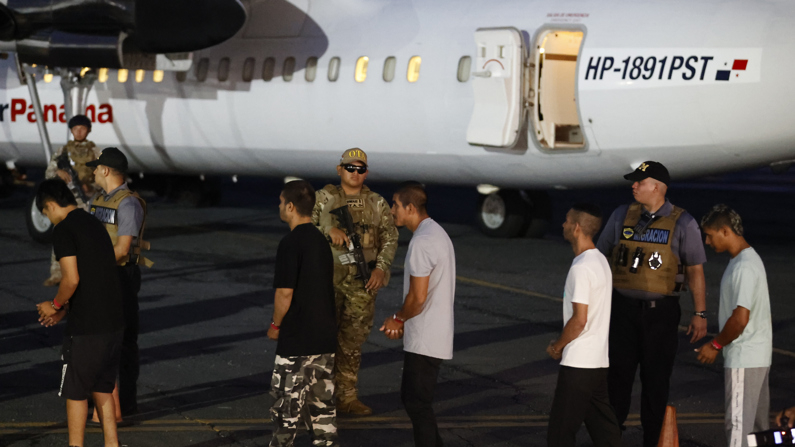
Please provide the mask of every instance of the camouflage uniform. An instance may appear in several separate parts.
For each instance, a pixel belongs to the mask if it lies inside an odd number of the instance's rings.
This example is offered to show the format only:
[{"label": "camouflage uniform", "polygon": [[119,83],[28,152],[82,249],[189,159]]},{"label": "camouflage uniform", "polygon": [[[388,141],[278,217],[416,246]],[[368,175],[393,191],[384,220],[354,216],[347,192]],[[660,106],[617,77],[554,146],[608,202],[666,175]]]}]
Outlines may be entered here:
[{"label": "camouflage uniform", "polygon": [[[79,178],[80,183],[84,185],[88,185],[91,190],[88,196],[90,197],[97,189],[94,178],[94,168],[85,166],[85,163],[92,161],[98,158],[101,152],[94,143],[88,140],[81,142],[70,141],[55,152],[52,157],[45,171],[45,179],[57,178],[57,159],[64,151],[68,152],[70,160],[74,163],[73,167]],[[54,252],[51,252],[51,258],[50,277],[60,279],[61,275],[60,265],[55,258]],[[84,202],[78,195],[74,195],[78,206],[87,212],[90,204]]]},{"label": "camouflage uniform", "polygon": [[[348,249],[331,244],[331,249],[334,256],[334,282],[338,329],[338,346],[336,354],[335,373],[336,395],[341,403],[350,402],[357,399],[357,383],[361,360],[361,347],[372,329],[376,295],[367,292],[361,279],[356,279],[357,270],[355,265],[342,265],[338,255],[346,253]],[[327,238],[331,229],[338,226],[337,217],[329,212],[347,203],[354,222],[360,235],[366,260],[385,272],[385,284],[389,282],[391,265],[397,248],[398,232],[394,224],[389,205],[384,198],[363,186],[360,195],[347,197],[341,186],[328,185],[316,193],[316,203],[313,210],[312,221]]]},{"label": "camouflage uniform", "polygon": [[[271,409],[271,418],[276,425],[270,447],[292,446],[299,426],[303,423],[309,428],[315,446],[339,446],[337,434],[333,376],[334,354],[320,354],[322,355],[276,357],[272,380],[271,395],[276,399]],[[309,421],[303,419],[308,413]]]}]

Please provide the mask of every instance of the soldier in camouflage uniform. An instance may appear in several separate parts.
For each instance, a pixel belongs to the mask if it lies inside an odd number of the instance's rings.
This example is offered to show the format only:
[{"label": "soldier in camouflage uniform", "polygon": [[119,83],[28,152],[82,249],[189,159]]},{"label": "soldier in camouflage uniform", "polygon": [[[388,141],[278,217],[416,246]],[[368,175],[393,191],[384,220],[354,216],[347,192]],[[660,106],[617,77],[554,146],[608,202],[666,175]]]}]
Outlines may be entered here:
[{"label": "soldier in camouflage uniform", "polygon": [[280,218],[290,226],[290,233],[281,240],[277,252],[273,286],[275,290],[273,317],[267,336],[273,340],[278,340],[271,390],[274,403],[270,411],[276,426],[270,445],[274,447],[292,447],[298,427],[308,426],[315,446],[338,447],[334,393],[334,363],[337,327],[336,323],[333,280],[334,270],[331,251],[325,238],[312,224],[311,216],[315,201],[315,191],[308,182],[300,180],[287,183],[280,195]]},{"label": "soldier in camouflage uniform", "polygon": [[[99,157],[100,151],[93,142],[86,139],[91,130],[91,120],[84,115],[76,115],[69,120],[68,125],[73,136],[74,140],[70,141],[55,152],[50,161],[45,172],[45,178],[49,179],[59,177],[68,183],[72,180],[70,176],[66,171],[57,168],[57,159],[62,153],[67,152],[86,195],[90,198],[96,191],[96,186],[94,180],[94,169],[85,165],[88,161],[93,161]],[[50,277],[44,281],[44,286],[54,286],[60,283],[61,275],[60,266],[52,253],[51,258]],[[79,195],[75,194],[78,206],[87,212],[89,204],[83,202]]]},{"label": "soldier in camouflage uniform", "polygon": [[[334,280],[338,328],[338,345],[336,354],[335,373],[337,408],[339,412],[360,415],[372,414],[372,410],[358,399],[357,383],[361,360],[361,348],[372,328],[376,296],[379,289],[388,283],[390,270],[397,249],[398,231],[394,224],[388,203],[379,195],[371,191],[363,184],[367,176],[367,156],[359,147],[344,151],[337,172],[341,179],[341,185],[328,185],[316,193],[317,198],[311,220],[331,242],[331,247],[334,258]],[[338,219],[329,212],[344,205],[348,207],[361,240],[366,261],[370,264],[371,276],[364,281],[356,277],[358,272],[355,264],[343,265],[339,256],[348,253],[349,237],[339,226]]]}]

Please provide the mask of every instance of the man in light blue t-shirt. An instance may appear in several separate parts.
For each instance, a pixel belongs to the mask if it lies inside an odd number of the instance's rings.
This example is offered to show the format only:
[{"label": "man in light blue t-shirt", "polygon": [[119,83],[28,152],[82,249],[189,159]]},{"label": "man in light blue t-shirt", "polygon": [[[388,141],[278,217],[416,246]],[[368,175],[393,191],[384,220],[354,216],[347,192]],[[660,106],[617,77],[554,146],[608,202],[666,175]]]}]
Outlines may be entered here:
[{"label": "man in light blue t-shirt", "polygon": [[439,447],[443,445],[432,405],[435,387],[442,361],[452,359],[453,355],[455,282],[456,276],[454,247],[449,237],[442,227],[428,216],[426,209],[427,197],[425,190],[420,184],[412,182],[403,185],[393,196],[392,212],[395,225],[409,229],[413,234],[405,259],[404,270],[404,303],[400,310],[385,320],[380,330],[391,339],[404,338],[404,361],[401,388],[401,399],[412,422],[415,447]]},{"label": "man in light blue t-shirt", "polygon": [[701,222],[703,231],[706,235],[706,243],[719,253],[727,251],[732,257],[721,280],[719,313],[720,333],[710,342],[697,349],[699,362],[713,363],[719,351],[724,349],[725,385],[725,425],[729,447],[748,447],[746,435],[752,432],[766,430],[769,426],[769,410],[770,404],[768,378],[772,357],[772,326],[769,294],[764,265],[760,257],[744,238],[741,218],[734,210],[722,204],[714,206]]}]

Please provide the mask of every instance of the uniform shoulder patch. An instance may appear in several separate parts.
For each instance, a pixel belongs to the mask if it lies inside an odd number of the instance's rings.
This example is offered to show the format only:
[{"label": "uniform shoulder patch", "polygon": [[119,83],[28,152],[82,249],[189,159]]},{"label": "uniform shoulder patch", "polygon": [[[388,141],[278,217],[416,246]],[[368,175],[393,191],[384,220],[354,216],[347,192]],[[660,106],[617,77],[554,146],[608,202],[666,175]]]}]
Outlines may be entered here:
[{"label": "uniform shoulder patch", "polygon": [[634,233],[634,229],[627,227],[623,229],[622,236],[626,239],[630,239],[633,237]]}]

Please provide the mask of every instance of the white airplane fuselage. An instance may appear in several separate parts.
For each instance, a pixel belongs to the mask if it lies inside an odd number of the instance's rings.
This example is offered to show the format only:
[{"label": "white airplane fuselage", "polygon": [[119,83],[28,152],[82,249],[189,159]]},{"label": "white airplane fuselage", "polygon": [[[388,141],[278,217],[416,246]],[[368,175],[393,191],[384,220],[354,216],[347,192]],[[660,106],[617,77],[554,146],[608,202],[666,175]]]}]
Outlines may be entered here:
[{"label": "white airplane fuselage", "polygon": [[[331,176],[344,148],[360,147],[369,153],[372,180],[407,180],[464,185],[491,184],[506,188],[585,187],[623,182],[622,176],[645,160],[663,161],[675,179],[736,170],[795,158],[795,126],[789,110],[795,101],[795,85],[790,79],[795,70],[795,3],[786,1],[725,3],[717,2],[391,1],[298,0],[280,5],[283,21],[267,14],[266,2],[249,2],[249,23],[232,40],[193,54],[193,67],[181,83],[171,71],[157,84],[147,72],[142,83],[131,73],[123,84],[112,69],[106,82],[97,82],[88,98],[96,120],[90,137],[99,147],[118,146],[128,155],[132,171],[150,173],[228,174],[322,178]],[[488,148],[468,143],[467,132],[476,102],[472,83],[482,81],[476,75],[461,83],[456,77],[462,56],[472,57],[471,72],[481,71],[474,36],[477,29],[511,27],[523,32],[529,61],[538,65],[538,37],[547,31],[582,32],[582,42],[575,60],[574,101],[582,133],[582,148],[545,148],[540,142],[531,118],[521,131],[525,145],[512,148]],[[36,124],[30,121],[28,88],[19,83],[11,58],[0,65],[0,160],[26,165],[44,166],[45,158]],[[51,83],[37,82],[43,106],[64,104],[57,76]],[[52,106],[47,114],[50,135],[56,147],[66,141],[66,124],[53,121]],[[417,81],[407,81],[408,62],[414,56],[422,57]],[[357,59],[370,58],[365,81],[355,80]],[[295,57],[296,68],[291,81],[281,77],[286,57]],[[316,79],[307,81],[304,64],[309,57],[317,57]],[[382,79],[386,58],[396,58],[394,81]],[[273,79],[262,80],[263,63],[270,56],[275,62]],[[336,57],[340,62],[338,80],[329,81],[329,62]],[[218,81],[222,58],[229,58],[228,79]],[[245,81],[243,77],[248,58],[253,58],[253,80]],[[200,60],[207,59],[206,80],[196,79]]]}]

